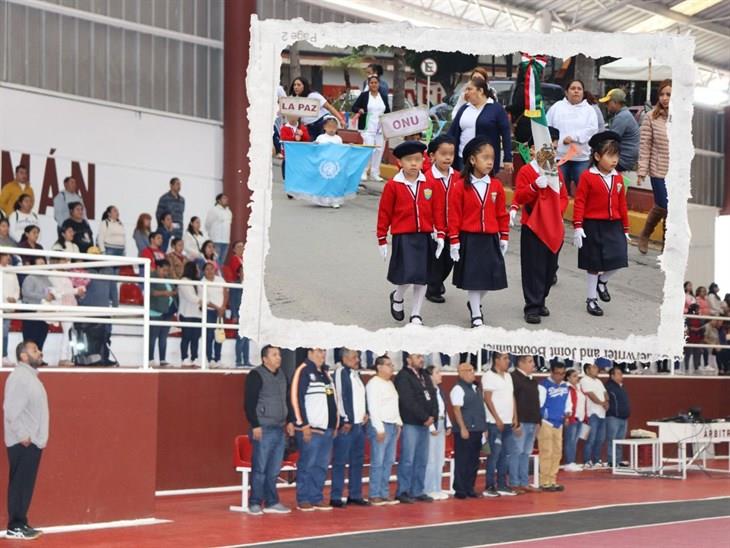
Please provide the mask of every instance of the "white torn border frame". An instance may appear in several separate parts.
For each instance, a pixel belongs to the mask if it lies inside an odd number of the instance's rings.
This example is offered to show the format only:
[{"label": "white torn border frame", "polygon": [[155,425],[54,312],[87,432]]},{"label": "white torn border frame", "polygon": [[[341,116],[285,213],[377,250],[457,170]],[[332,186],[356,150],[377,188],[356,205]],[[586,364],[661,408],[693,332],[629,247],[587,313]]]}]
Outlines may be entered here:
[{"label": "white torn border frame", "polygon": [[[695,78],[694,41],[690,36],[577,32],[546,34],[538,33],[494,32],[479,28],[457,29],[416,28],[406,23],[343,24],[339,23],[315,24],[301,20],[260,20],[254,15],[251,21],[250,61],[245,76],[250,107],[248,113],[251,141],[249,186],[252,192],[252,208],[245,252],[244,301],[240,316],[240,333],[261,343],[289,347],[347,347],[377,351],[396,350],[455,353],[485,348],[508,352],[573,358],[582,361],[601,356],[620,361],[646,361],[682,355],[684,338],[682,284],[687,261],[690,235],[686,206],[690,193],[690,166],[694,153],[691,131],[692,101]],[[317,46],[344,48],[366,44],[425,50],[460,51],[465,53],[503,55],[521,51],[564,58],[580,53],[593,57],[649,57],[672,67],[673,85],[671,106],[670,161],[667,183],[670,196],[665,250],[659,261],[665,280],[658,332],[649,336],[629,336],[624,339],[571,336],[555,331],[507,330],[496,327],[469,329],[456,326],[407,326],[370,331],[360,327],[273,317],[266,295],[264,279],[272,205],[272,170],[270,134],[276,110],[275,89],[279,82],[282,50],[300,39]]]}]

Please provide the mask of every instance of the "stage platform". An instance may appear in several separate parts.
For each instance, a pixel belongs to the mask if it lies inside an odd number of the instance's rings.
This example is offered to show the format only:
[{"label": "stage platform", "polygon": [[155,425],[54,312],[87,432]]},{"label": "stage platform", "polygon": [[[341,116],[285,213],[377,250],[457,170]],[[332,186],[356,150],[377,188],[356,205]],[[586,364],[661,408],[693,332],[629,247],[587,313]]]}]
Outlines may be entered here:
[{"label": "stage platform", "polygon": [[[227,507],[238,499],[235,493],[166,497],[156,497],[154,504],[154,518],[166,521],[159,524],[91,531],[48,533],[33,546],[46,547],[90,546],[152,548],[167,546],[201,547],[262,545],[269,546],[295,546],[299,548],[411,546],[422,548],[441,548],[508,544],[521,546],[539,546],[562,547],[588,542],[592,548],[617,545],[650,547],[697,546],[697,539],[702,538],[702,546],[722,546],[727,540],[727,528],[730,523],[730,479],[727,475],[693,472],[687,481],[647,478],[617,478],[608,469],[569,474],[561,473],[560,480],[567,487],[563,493],[540,493],[495,499],[459,500],[380,507],[354,507],[324,512],[255,516],[230,512]],[[280,496],[285,504],[294,506],[294,489],[283,489]]]}]

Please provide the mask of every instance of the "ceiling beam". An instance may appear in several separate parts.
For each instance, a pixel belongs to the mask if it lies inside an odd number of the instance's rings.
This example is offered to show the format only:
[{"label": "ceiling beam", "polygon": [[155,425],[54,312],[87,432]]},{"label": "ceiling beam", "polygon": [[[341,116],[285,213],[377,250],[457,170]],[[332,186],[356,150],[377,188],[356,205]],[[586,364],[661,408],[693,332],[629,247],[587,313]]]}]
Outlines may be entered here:
[{"label": "ceiling beam", "polygon": [[687,26],[693,29],[722,38],[726,40],[730,40],[730,28],[712,23],[704,21],[700,18],[693,16],[688,16],[668,8],[656,2],[640,0],[634,0],[627,2],[626,6],[636,11],[652,15],[658,15],[664,17],[682,25]]}]

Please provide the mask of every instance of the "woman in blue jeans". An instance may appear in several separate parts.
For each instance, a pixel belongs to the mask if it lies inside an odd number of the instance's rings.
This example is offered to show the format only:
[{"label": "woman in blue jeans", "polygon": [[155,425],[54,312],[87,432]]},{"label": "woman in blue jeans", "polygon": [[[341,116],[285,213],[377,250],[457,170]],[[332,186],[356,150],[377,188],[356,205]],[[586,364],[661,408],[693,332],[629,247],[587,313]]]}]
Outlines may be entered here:
[{"label": "woman in blue jeans", "polygon": [[[179,309],[179,321],[188,323],[200,323],[202,315],[202,301],[197,289],[195,286],[187,285],[178,285]],[[183,366],[193,366],[198,357],[198,346],[201,330],[199,327],[182,327],[181,350],[181,358]],[[196,262],[190,262],[185,265],[182,278],[184,280],[191,280],[198,281],[200,277],[198,268]]]}]

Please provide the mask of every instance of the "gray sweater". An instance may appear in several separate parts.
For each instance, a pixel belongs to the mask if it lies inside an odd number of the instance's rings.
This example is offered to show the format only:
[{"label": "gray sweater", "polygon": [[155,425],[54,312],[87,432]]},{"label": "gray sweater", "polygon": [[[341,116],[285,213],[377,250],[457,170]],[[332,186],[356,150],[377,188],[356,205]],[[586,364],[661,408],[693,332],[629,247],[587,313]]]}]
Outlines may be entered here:
[{"label": "gray sweater", "polygon": [[635,170],[639,155],[640,131],[638,124],[630,110],[625,106],[610,120],[609,129],[617,133],[621,137],[619,163],[623,170]]},{"label": "gray sweater", "polygon": [[18,363],[7,379],[5,386],[5,392],[3,408],[4,414],[4,439],[7,447],[13,446],[30,437],[31,443],[42,449],[46,446],[49,435],[49,411],[46,391],[39,378],[37,370],[25,363]]}]

